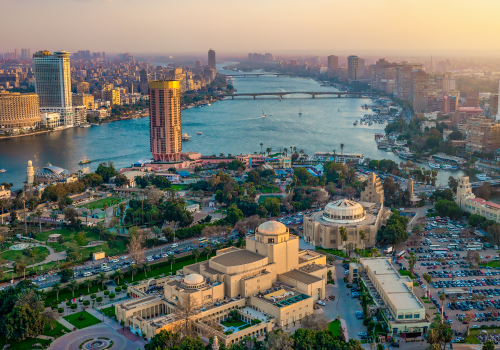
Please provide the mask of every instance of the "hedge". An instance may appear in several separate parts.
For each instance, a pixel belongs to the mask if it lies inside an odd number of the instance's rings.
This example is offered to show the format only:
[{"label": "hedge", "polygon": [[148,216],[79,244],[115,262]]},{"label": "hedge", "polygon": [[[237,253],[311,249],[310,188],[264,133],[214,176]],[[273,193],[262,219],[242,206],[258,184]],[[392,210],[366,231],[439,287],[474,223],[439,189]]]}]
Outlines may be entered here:
[{"label": "hedge", "polygon": [[109,290],[105,290],[104,293],[105,296],[107,296],[111,293],[110,292]]},{"label": "hedge", "polygon": [[116,287],[115,289],[115,293],[118,293],[122,291],[122,288],[120,287]]},{"label": "hedge", "polygon": [[63,312],[64,314],[64,308],[58,308],[58,313],[62,314]]},{"label": "hedge", "polygon": [[71,307],[71,309],[75,309],[79,306],[76,304],[72,304]]},{"label": "hedge", "polygon": [[91,299],[95,299],[96,298],[96,294],[91,294],[90,298],[91,296]]},{"label": "hedge", "polygon": [[104,297],[97,297],[96,300],[98,302],[102,302],[103,298]]},{"label": "hedge", "polygon": [[110,300],[111,299],[115,298],[116,295],[113,293],[112,292],[109,296]]},{"label": "hedge", "polygon": [[86,306],[90,305],[90,301],[89,300],[85,300],[84,302],[83,300],[83,304]]}]

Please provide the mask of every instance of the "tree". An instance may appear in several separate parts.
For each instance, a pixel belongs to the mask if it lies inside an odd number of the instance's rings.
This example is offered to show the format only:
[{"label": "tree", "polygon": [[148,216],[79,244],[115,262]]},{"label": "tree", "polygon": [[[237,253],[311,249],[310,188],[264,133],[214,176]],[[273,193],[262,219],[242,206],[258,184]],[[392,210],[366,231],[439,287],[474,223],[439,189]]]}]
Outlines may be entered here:
[{"label": "tree", "polygon": [[52,291],[55,291],[56,293],[56,299],[58,302],[58,294],[60,291],[62,285],[61,282],[57,281],[52,285]]},{"label": "tree", "polygon": [[74,280],[70,282],[67,286],[68,289],[72,291],[72,295],[74,299],[74,293],[78,288],[79,287],[76,281]]},{"label": "tree", "polygon": [[176,306],[176,314],[182,321],[182,327],[180,331],[182,335],[190,335],[192,332],[192,324],[196,315],[200,312],[200,306],[197,300],[193,296],[189,294],[185,294],[184,296],[180,298]]},{"label": "tree", "polygon": [[39,224],[39,231],[41,234],[41,220],[42,214],[43,214],[41,210],[40,209],[35,212],[35,216],[38,218]]},{"label": "tree", "polygon": [[442,294],[439,294],[439,298],[441,301],[441,313],[442,321],[444,320],[443,316],[444,308],[444,302],[446,299],[446,295],[444,293],[440,293]]},{"label": "tree", "polygon": [[70,279],[74,277],[74,272],[72,269],[66,268],[68,269],[65,269],[60,273],[61,277],[61,283],[64,283],[69,282]]},{"label": "tree", "polygon": [[319,332],[319,331],[323,331],[327,329],[330,321],[325,315],[324,313],[314,313],[307,316],[301,320],[301,328],[313,330]]},{"label": "tree", "polygon": [[16,261],[14,264],[14,271],[15,271],[17,275],[20,275],[22,272],[23,274],[23,278],[25,278],[25,270],[27,266],[23,259],[19,261]]},{"label": "tree", "polygon": [[495,348],[494,342],[491,340],[489,340],[485,342],[482,347],[482,350],[494,350]]},{"label": "tree", "polygon": [[342,225],[339,229],[340,236],[345,246],[345,243],[348,239],[347,233],[345,228]]},{"label": "tree", "polygon": [[89,279],[86,279],[83,283],[84,286],[88,288],[88,292],[90,295],[90,287],[93,283],[93,280]]},{"label": "tree", "polygon": [[144,259],[145,251],[144,253],[143,243],[143,239],[142,234],[135,234],[137,235],[132,234],[128,244],[127,246],[127,250],[131,258],[134,262],[134,263],[138,265]]},{"label": "tree", "polygon": [[175,261],[175,255],[173,254],[169,254],[167,258],[167,262],[170,262],[171,266],[171,271],[173,271],[173,264]]},{"label": "tree", "polygon": [[147,276],[147,272],[150,271],[151,271],[151,266],[146,262],[145,261],[142,265],[142,270],[144,271],[145,275],[146,278]]},{"label": "tree", "polygon": [[427,273],[426,272],[423,276],[424,279],[427,283],[427,294],[429,294],[431,281],[432,281],[432,276]]},{"label": "tree", "polygon": [[3,320],[5,332],[4,334],[7,339],[23,340],[29,337],[35,337],[43,333],[45,325],[45,320],[41,312],[36,309],[32,309],[27,305],[22,305],[24,306],[14,308],[11,313],[5,315]]},{"label": "tree", "polygon": [[409,264],[409,267],[410,275],[413,276],[413,272],[414,268],[415,265],[418,260],[418,259],[414,252],[412,252],[408,255],[407,260]]},{"label": "tree", "polygon": [[478,214],[473,214],[469,216],[468,222],[469,226],[477,227],[481,225],[486,219],[486,218]]},{"label": "tree", "polygon": [[104,290],[104,283],[108,281],[108,278],[105,272],[101,272],[97,275],[96,282],[101,284],[101,285]]},{"label": "tree", "polygon": [[78,218],[78,212],[73,208],[66,208],[64,211],[64,215],[66,223],[74,229],[76,229],[79,225],[80,224],[80,220]]},{"label": "tree", "polygon": [[360,230],[359,233],[360,238],[363,244],[363,251],[365,247],[365,241],[367,237],[367,236],[364,230]]},{"label": "tree", "polygon": [[290,333],[285,332],[281,329],[269,333],[267,342],[264,344],[264,348],[270,350],[294,350],[294,339],[288,334]]},{"label": "tree", "polygon": [[46,323],[50,325],[50,330],[53,330],[53,325],[54,321],[56,321],[59,315],[58,314],[55,310],[49,310],[51,309],[44,311],[42,315]]},{"label": "tree", "polygon": [[118,284],[119,286],[119,281],[124,278],[124,276],[123,271],[122,273],[120,269],[118,269],[113,273],[112,278],[113,276],[113,280],[118,280]]},{"label": "tree", "polygon": [[54,210],[50,215],[50,216],[53,221],[55,225],[56,226],[57,226],[57,222],[58,216],[56,212]]},{"label": "tree", "polygon": [[197,263],[197,259],[200,255],[200,251],[196,248],[194,249],[193,249],[192,253],[195,258],[195,263]]},{"label": "tree", "polygon": [[136,264],[132,264],[131,266],[130,264],[130,270],[132,278],[132,283],[133,281],[134,275],[137,274],[138,270],[138,266]]}]

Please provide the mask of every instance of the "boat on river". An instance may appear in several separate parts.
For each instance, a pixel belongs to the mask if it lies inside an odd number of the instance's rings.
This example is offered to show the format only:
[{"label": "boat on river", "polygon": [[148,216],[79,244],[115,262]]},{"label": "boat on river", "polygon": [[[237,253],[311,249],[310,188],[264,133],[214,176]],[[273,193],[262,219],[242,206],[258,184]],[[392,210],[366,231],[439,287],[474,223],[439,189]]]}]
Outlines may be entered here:
[{"label": "boat on river", "polygon": [[442,167],[441,168],[445,170],[456,170],[457,168],[458,167],[447,164],[444,164],[440,166]]},{"label": "boat on river", "polygon": [[87,164],[92,162],[92,160],[86,158],[86,159],[81,160],[79,163],[80,165]]},{"label": "boat on river", "polygon": [[198,131],[197,134],[198,135],[202,135],[202,132]]},{"label": "boat on river", "polygon": [[5,173],[6,171],[6,169],[0,169],[0,173]]},{"label": "boat on river", "polygon": [[441,167],[442,166],[438,163],[429,162],[428,164],[431,169],[440,169]]},{"label": "boat on river", "polygon": [[189,140],[191,136],[186,133],[184,133],[181,135],[182,141],[189,141]]}]

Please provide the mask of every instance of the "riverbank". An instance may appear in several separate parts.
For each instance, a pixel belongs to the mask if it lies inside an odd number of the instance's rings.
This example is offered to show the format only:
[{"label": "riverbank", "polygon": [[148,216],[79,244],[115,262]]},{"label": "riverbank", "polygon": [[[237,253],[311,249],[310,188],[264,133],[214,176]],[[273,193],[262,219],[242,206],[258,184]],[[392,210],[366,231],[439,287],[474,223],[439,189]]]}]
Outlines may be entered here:
[{"label": "riverbank", "polygon": [[[44,134],[55,131],[60,131],[58,130],[43,130],[45,131],[40,131],[31,133],[15,135],[7,136],[0,136],[0,140],[6,140],[23,137],[26,136],[31,136],[40,134]],[[61,130],[63,130],[62,128]]]}]

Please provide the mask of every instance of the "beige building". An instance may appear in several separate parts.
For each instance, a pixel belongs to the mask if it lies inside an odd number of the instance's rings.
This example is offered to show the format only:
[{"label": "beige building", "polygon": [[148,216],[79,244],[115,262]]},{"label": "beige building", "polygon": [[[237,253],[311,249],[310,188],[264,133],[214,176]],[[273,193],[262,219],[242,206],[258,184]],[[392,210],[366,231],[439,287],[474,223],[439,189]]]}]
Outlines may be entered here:
[{"label": "beige building", "polygon": [[72,96],[72,102],[73,106],[82,106],[82,105],[86,107],[86,109],[94,109],[94,96],[89,94],[81,93],[77,94]]},{"label": "beige building", "polygon": [[13,129],[21,129],[34,128],[40,125],[39,99],[37,93],[30,93],[24,94],[18,93],[0,92],[0,128]]},{"label": "beige building", "polygon": [[472,214],[476,214],[480,215],[484,217],[488,220],[493,220],[500,223],[500,205],[480,198],[476,198],[472,192],[472,188],[469,182],[469,177],[463,175],[459,180],[457,188],[456,202],[462,210],[466,211]]},{"label": "beige building", "polygon": [[90,91],[89,87],[89,83],[87,82],[78,82],[77,85],[77,93],[80,94],[88,94]]},{"label": "beige building", "polygon": [[[255,234],[246,238],[246,249],[228,248],[217,251],[216,256],[206,261],[187,266],[175,276],[153,279],[140,285],[128,287],[128,292],[135,299],[123,302],[115,306],[118,322],[123,320],[133,333],[144,334],[150,338],[164,329],[175,329],[182,321],[176,314],[177,305],[190,299],[199,311],[195,317],[194,330],[205,340],[215,335],[222,344],[228,345],[239,342],[247,336],[254,337],[263,335],[277,326],[285,326],[301,319],[313,312],[313,305],[315,301],[326,296],[325,291],[327,273],[334,268],[326,264],[326,256],[309,250],[299,250],[299,238],[290,234],[287,227],[277,221],[269,221],[259,226],[256,230]],[[230,312],[237,312],[240,319],[247,324],[229,334],[224,323]]]},{"label": "beige building", "polygon": [[493,153],[500,148],[500,124],[494,119],[489,118],[485,116],[477,116],[479,117],[474,117],[467,120],[466,137],[467,142],[466,147],[467,152],[471,153],[475,152],[488,153]]},{"label": "beige building", "polygon": [[[338,249],[345,249],[347,245],[351,243],[356,247],[362,248],[375,245],[375,240],[377,232],[390,216],[390,211],[383,206],[383,190],[379,178],[374,173],[370,173],[367,186],[361,195],[361,202],[357,202],[345,199],[335,201],[326,205],[323,211],[317,212],[304,216],[304,240],[314,246],[320,246],[325,248]],[[344,228],[347,235],[347,240],[342,240],[341,228]],[[361,229],[366,235],[366,239],[362,240],[360,234]]]},{"label": "beige building", "polygon": [[[391,262],[389,258],[381,257],[383,258],[364,258],[360,259],[360,263],[355,266],[351,264],[350,269],[357,268],[359,277],[372,294],[375,304],[374,308],[381,310],[392,334],[397,335],[408,332],[426,333],[431,322],[425,315],[425,306],[418,296],[416,296],[413,290],[413,281],[407,276],[402,276]],[[374,294],[373,287],[379,295]]]},{"label": "beige building", "polygon": [[116,105],[121,105],[120,94],[120,90],[118,89],[106,89],[102,91],[102,97],[104,100],[109,101],[111,102],[111,106]]},{"label": "beige building", "polygon": [[0,188],[0,200],[6,199],[10,199],[11,195],[11,193],[10,189],[6,189],[4,185],[1,185]]}]

